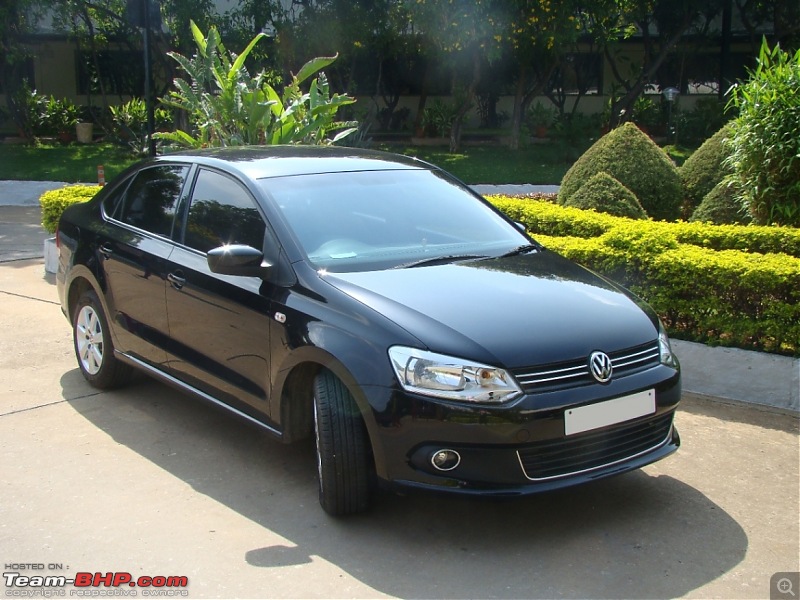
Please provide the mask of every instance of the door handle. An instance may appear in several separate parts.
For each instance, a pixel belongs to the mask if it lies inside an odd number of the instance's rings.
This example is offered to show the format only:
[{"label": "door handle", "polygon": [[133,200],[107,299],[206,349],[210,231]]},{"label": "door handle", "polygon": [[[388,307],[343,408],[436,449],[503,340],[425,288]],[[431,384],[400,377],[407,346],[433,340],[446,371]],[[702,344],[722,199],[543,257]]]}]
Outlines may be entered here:
[{"label": "door handle", "polygon": [[167,275],[167,279],[175,289],[181,289],[185,283],[186,279],[180,275],[180,272],[172,272]]},{"label": "door handle", "polygon": [[105,259],[109,259],[113,253],[113,249],[111,245],[107,243],[103,243],[105,244],[100,245],[98,249],[100,253]]}]

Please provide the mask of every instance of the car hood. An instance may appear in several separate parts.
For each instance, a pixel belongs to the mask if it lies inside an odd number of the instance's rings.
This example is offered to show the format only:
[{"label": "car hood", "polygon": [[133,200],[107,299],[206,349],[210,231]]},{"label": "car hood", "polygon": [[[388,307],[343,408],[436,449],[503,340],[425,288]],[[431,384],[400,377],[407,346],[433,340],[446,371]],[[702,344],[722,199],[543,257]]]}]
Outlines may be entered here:
[{"label": "car hood", "polygon": [[390,319],[413,335],[430,350],[510,368],[550,363],[584,357],[596,350],[611,352],[654,341],[657,337],[657,318],[651,309],[601,277],[548,250],[525,255],[452,264],[368,272],[328,273],[323,276],[330,284]]}]

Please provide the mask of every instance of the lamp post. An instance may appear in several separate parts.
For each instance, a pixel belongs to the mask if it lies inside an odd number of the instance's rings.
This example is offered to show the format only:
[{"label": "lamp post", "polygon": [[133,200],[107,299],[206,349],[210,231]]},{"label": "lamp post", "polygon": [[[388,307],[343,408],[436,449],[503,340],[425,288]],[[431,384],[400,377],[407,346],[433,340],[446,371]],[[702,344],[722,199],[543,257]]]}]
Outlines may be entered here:
[{"label": "lamp post", "polygon": [[662,93],[664,98],[668,104],[668,128],[667,133],[668,141],[670,136],[674,134],[672,123],[672,110],[673,104],[677,98],[680,92],[677,88],[673,87],[667,87]]}]

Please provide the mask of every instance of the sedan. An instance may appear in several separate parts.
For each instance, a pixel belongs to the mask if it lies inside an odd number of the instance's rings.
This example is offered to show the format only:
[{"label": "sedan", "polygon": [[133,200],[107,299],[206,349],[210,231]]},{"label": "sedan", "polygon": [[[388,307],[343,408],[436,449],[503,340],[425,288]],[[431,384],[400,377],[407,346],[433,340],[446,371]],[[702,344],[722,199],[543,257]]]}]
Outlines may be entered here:
[{"label": "sedan", "polygon": [[102,390],[126,384],[140,370],[257,426],[285,442],[315,441],[320,504],[331,515],[343,515],[366,511],[376,489],[419,489],[488,496],[522,495],[581,484],[641,467],[675,452],[681,442],[672,420],[680,398],[680,368],[656,313],[630,292],[545,248],[469,188],[435,166],[407,157],[348,148],[297,146],[217,149],[164,155],[132,166],[86,203],[67,208],[59,222],[57,283],[62,309],[71,324],[78,367],[90,384]]}]

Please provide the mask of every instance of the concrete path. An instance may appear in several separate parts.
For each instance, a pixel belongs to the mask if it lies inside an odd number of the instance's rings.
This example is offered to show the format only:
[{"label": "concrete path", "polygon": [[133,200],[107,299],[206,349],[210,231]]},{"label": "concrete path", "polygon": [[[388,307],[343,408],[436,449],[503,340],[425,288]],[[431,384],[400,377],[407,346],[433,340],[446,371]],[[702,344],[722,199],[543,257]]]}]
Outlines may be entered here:
[{"label": "concrete path", "polygon": [[[0,264],[0,472],[2,476],[0,543],[5,573],[74,578],[77,573],[129,573],[134,577],[186,577],[186,588],[5,588],[7,595],[37,592],[36,597],[88,595],[119,597],[163,595],[203,598],[529,598],[769,598],[782,572],[800,572],[797,511],[799,486],[797,418],[704,400],[685,394],[675,419],[683,444],[673,456],[638,471],[581,487],[520,499],[486,500],[415,493],[406,497],[378,493],[372,512],[349,520],[328,518],[317,503],[316,465],[311,443],[285,446],[194,399],[145,377],[124,390],[102,391],[89,387],[77,369],[69,326],[58,306],[54,287],[36,260]],[[13,568],[15,564],[42,565],[37,570]]]},{"label": "concrete path", "polygon": [[[758,405],[769,408],[788,411],[793,414],[800,414],[800,360],[788,357],[731,348],[717,348],[673,339],[674,349],[682,364],[684,390],[706,397]],[[40,226],[39,196],[45,191],[67,185],[60,182],[34,182],[0,181],[0,263],[42,257],[46,233]],[[559,186],[507,185],[479,185],[474,188],[481,194],[504,194],[556,193]]]}]

